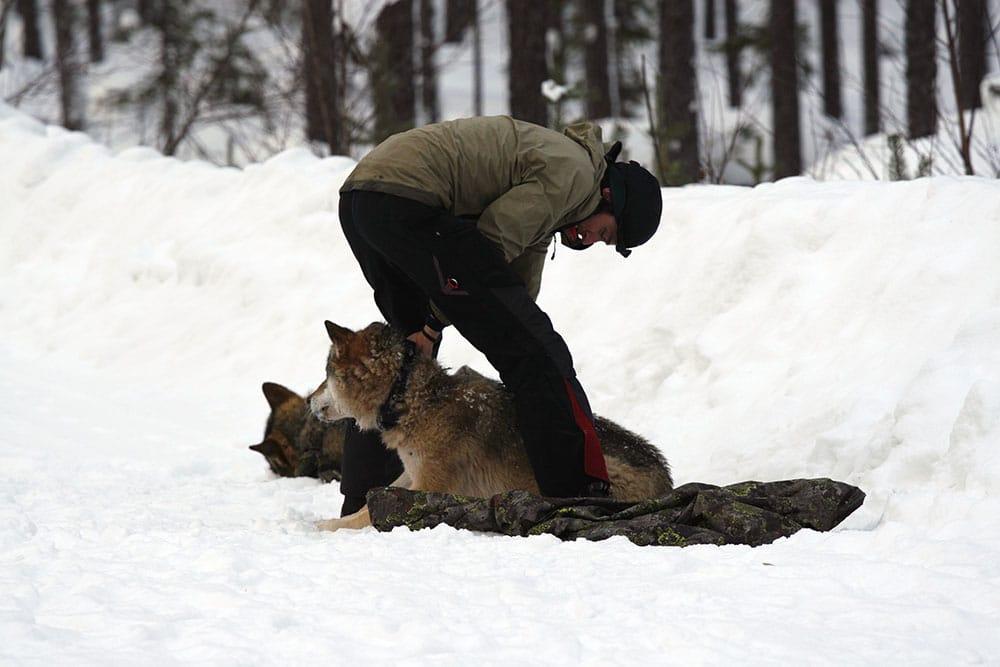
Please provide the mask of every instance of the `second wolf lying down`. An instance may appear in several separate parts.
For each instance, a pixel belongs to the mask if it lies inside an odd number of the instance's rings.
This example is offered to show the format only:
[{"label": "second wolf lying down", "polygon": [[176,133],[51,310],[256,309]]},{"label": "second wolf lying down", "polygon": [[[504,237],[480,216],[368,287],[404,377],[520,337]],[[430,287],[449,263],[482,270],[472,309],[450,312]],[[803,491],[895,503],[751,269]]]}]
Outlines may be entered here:
[{"label": "second wolf lying down", "polygon": [[344,441],[350,428],[349,419],[331,423],[323,422],[316,418],[309,408],[308,399],[281,385],[266,381],[261,388],[271,410],[266,423],[263,442],[249,447],[264,456],[272,472],[283,477],[315,477],[325,482],[340,480]]},{"label": "second wolf lying down", "polygon": [[[384,323],[374,323],[358,332],[325,322],[332,343],[327,363],[327,379],[311,397],[311,409],[322,420],[333,421],[352,416],[362,429],[380,429],[385,446],[397,450],[405,471],[392,485],[412,489],[482,497],[517,489],[540,494],[520,435],[516,427],[513,401],[503,385],[469,370],[448,374],[437,362],[416,352],[412,343],[405,340]],[[613,499],[636,501],[663,495],[673,488],[668,463],[654,445],[608,420],[595,416],[594,425],[604,451]],[[318,522],[320,529],[359,528],[371,525],[366,506],[352,516]]]}]

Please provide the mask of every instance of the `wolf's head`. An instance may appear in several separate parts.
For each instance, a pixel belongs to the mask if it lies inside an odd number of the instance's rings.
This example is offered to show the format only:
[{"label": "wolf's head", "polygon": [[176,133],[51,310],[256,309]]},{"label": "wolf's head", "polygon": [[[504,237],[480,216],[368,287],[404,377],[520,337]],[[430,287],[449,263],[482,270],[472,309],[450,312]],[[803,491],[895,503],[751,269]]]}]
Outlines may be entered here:
[{"label": "wolf's head", "polygon": [[249,448],[264,456],[274,474],[285,477],[312,477],[328,481],[341,478],[344,441],[353,426],[348,419],[330,423],[320,421],[310,410],[308,399],[276,383],[266,382],[262,388],[271,410],[265,428],[264,441]]},{"label": "wolf's head", "polygon": [[299,457],[296,439],[307,418],[306,402],[303,397],[281,385],[266,381],[261,388],[272,412],[266,422],[264,438],[261,443],[250,446],[250,449],[261,453],[266,459],[272,471],[279,476],[294,476]]},{"label": "wolf's head", "polygon": [[380,406],[389,394],[403,360],[403,339],[384,323],[373,323],[356,332],[327,321],[325,325],[332,344],[327,361],[327,380],[310,396],[310,407],[315,415],[326,422],[350,417],[354,418],[362,429],[375,429]]}]

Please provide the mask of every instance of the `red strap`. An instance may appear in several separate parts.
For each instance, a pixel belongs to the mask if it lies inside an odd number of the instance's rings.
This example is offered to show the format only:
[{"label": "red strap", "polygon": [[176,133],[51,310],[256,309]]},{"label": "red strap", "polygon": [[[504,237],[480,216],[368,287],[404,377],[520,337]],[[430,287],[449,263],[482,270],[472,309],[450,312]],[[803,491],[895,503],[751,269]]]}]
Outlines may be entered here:
[{"label": "red strap", "polygon": [[571,402],[575,421],[584,434],[584,471],[589,476],[609,482],[605,460],[596,431],[591,421],[581,408],[569,383],[564,379],[565,386]]}]

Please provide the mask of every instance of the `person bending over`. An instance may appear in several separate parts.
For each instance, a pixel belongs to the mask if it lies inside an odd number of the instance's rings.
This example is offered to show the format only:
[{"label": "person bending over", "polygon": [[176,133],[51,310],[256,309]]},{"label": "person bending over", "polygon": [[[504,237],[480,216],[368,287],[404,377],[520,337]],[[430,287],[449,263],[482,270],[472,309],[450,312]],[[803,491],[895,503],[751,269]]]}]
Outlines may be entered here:
[{"label": "person bending over", "polygon": [[[392,136],[365,155],[340,189],[340,223],[385,320],[429,356],[436,356],[443,328],[450,323],[487,358],[513,396],[518,427],[542,495],[557,497],[608,495],[608,475],[586,394],[577,379],[569,349],[544,312],[535,303],[548,246],[557,233],[564,245],[580,250],[604,243],[627,258],[633,248],[649,241],[659,225],[663,197],[656,178],[636,162],[616,162],[621,142],[606,150],[599,127],[589,123],[572,124],[562,133],[504,116],[461,119],[428,125]],[[354,431],[345,442],[341,489],[345,496],[342,515],[362,508],[368,489],[391,483],[403,470],[397,455],[383,446],[378,433]]]}]

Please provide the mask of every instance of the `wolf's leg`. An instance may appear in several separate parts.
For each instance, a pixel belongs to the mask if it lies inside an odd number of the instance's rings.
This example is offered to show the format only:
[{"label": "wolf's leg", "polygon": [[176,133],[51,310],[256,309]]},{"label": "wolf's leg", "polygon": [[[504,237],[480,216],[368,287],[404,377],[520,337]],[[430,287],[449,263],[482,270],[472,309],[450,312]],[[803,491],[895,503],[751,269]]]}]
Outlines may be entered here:
[{"label": "wolf's leg", "polygon": [[352,529],[361,529],[372,525],[367,506],[366,504],[362,509],[346,517],[321,521],[317,521],[315,525],[319,530],[328,531],[334,531],[345,528]]},{"label": "wolf's leg", "polygon": [[402,474],[388,486],[398,487],[410,490],[414,489],[414,483],[410,474],[405,469]]},{"label": "wolf's leg", "polygon": [[[345,517],[337,519],[323,520],[315,522],[317,529],[325,531],[334,531],[345,528],[352,529],[359,529],[368,527],[372,525],[370,515],[366,504],[358,511]],[[409,489],[412,487],[412,481],[410,475],[405,471],[390,485]]]}]

